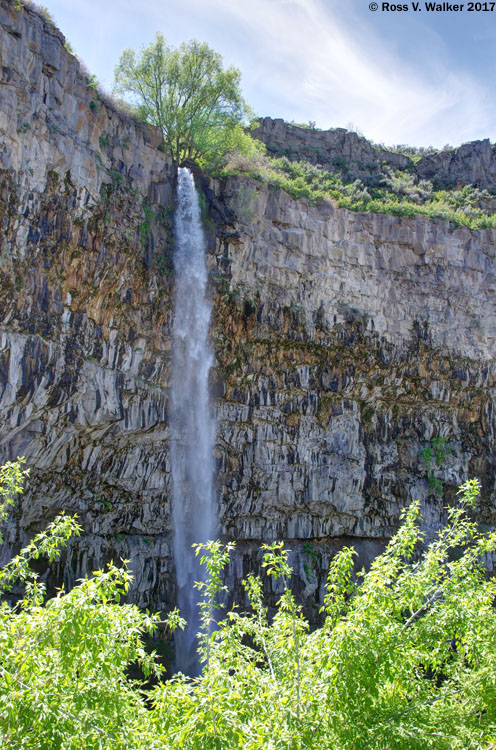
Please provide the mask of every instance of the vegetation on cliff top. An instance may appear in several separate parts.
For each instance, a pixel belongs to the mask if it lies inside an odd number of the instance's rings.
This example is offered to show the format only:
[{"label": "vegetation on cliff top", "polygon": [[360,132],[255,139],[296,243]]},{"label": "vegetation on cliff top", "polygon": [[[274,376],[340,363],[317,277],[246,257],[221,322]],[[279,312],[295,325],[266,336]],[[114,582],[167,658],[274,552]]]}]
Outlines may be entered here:
[{"label": "vegetation on cliff top", "polygon": [[[72,590],[47,601],[44,586],[30,564],[42,556],[54,557],[79,528],[73,518],[61,515],[0,571],[0,589],[4,598],[0,605],[0,737],[3,746],[15,748],[94,748],[147,750],[173,748],[266,750],[316,748],[348,750],[492,748],[496,739],[496,649],[495,581],[486,577],[480,561],[496,551],[496,532],[482,534],[470,517],[479,489],[475,479],[462,486],[460,502],[446,509],[447,523],[428,547],[422,546],[418,503],[405,510],[399,531],[368,571],[354,571],[352,548],[344,548],[332,559],[323,609],[325,624],[311,633],[290,588],[291,572],[287,553],[279,543],[265,546],[263,559],[264,579],[249,574],[244,583],[249,611],[231,610],[211,634],[210,621],[230,549],[215,542],[198,549],[207,565],[207,579],[200,587],[203,598],[199,653],[204,665],[203,677],[192,680],[180,675],[162,682],[163,670],[144,645],[144,637],[165,624],[121,600],[128,592],[132,574],[113,565],[83,580]],[[0,470],[0,515],[4,521],[7,507],[21,491],[24,472],[17,462]],[[281,596],[273,618],[264,603],[266,576]],[[137,664],[156,684],[130,679],[130,668]],[[9,593],[20,581],[24,592],[19,600],[8,601]],[[176,612],[164,623],[172,627],[182,624]]]},{"label": "vegetation on cliff top", "polygon": [[[187,159],[196,160],[207,172],[215,176],[247,174],[278,189],[283,189],[295,198],[304,198],[313,204],[333,198],[339,206],[355,211],[374,212],[413,217],[419,215],[447,220],[457,226],[466,226],[472,229],[496,228],[496,194],[468,185],[454,189],[444,189],[426,180],[419,180],[409,169],[393,171],[385,166],[369,179],[353,179],[347,174],[348,168],[344,161],[329,169],[303,161],[268,157],[263,143],[250,136],[247,124],[252,112],[242,96],[240,84],[241,75],[238,69],[231,67],[224,69],[221,56],[206,44],[193,40],[174,49],[167,44],[162,34],[157,33],[155,41],[136,54],[132,49],[124,50],[115,71],[115,92],[128,98],[117,103],[101,91],[94,76],[87,74],[88,87],[97,91],[98,98],[113,107],[159,127],[164,134],[164,149],[178,164]],[[417,149],[403,144],[387,149],[382,143],[379,148],[401,153],[410,158],[412,165],[422,155],[438,151],[430,147]],[[55,26],[54,20],[44,6],[37,6],[29,0],[8,0],[17,11],[23,6],[34,7],[47,22]],[[315,123],[303,124],[291,123],[300,128],[316,129]]]},{"label": "vegetation on cliff top", "polygon": [[251,113],[241,94],[240,82],[241,74],[235,67],[223,68],[221,56],[206,44],[195,40],[181,44],[177,50],[167,45],[162,34],[157,33],[154,42],[143,48],[138,55],[130,48],[124,51],[115,70],[116,92],[129,97],[139,118],[157,126],[162,130],[166,152],[178,163],[188,159],[196,160],[206,166],[216,165],[226,152],[241,151],[249,156],[257,147],[243,127]]},{"label": "vegetation on cliff top", "polygon": [[261,154],[249,159],[240,154],[230,154],[218,174],[222,176],[245,174],[278,189],[283,189],[293,197],[306,199],[312,204],[331,199],[335,200],[339,206],[355,211],[364,211],[405,216],[425,215],[446,220],[458,225],[476,229],[488,227],[496,228],[496,215],[494,211],[496,197],[487,191],[468,185],[455,189],[436,189],[430,181],[418,179],[408,171],[395,171],[387,168],[367,182],[346,177],[346,165],[338,166],[334,171],[302,161],[292,161],[286,157],[272,158]]}]

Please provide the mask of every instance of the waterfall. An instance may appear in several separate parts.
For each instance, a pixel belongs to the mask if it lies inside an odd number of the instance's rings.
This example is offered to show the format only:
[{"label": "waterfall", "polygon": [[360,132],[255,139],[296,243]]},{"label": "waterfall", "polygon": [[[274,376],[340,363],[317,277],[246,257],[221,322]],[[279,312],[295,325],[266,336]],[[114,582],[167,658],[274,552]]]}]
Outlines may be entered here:
[{"label": "waterfall", "polygon": [[199,625],[198,591],[193,586],[194,581],[202,579],[202,571],[191,544],[213,539],[216,534],[216,518],[213,479],[214,472],[213,455],[215,440],[215,423],[210,409],[208,382],[213,359],[208,339],[210,323],[210,305],[206,295],[207,285],[207,270],[205,256],[205,245],[198,197],[191,172],[184,167],[178,170],[178,204],[175,216],[175,315],[173,327],[173,349],[170,416],[172,480],[173,486],[172,509],[173,537],[177,587],[177,604],[188,625],[185,631],[176,631],[176,668],[192,677],[199,673],[196,635]]}]

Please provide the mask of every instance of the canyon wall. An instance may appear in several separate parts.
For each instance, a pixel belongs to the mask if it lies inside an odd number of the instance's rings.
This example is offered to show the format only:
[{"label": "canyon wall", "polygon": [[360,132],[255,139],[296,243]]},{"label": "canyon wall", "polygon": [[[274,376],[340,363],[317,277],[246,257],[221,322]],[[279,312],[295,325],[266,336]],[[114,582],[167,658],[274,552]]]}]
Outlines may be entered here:
[{"label": "canyon wall", "polygon": [[[230,587],[237,592],[241,575],[258,566],[260,542],[283,538],[291,548],[299,598],[313,618],[322,599],[329,557],[343,544],[354,543],[366,564],[398,527],[402,507],[419,498],[429,534],[442,522],[444,504],[468,476],[482,478],[480,522],[494,526],[496,491],[494,478],[495,386],[495,230],[455,229],[444,221],[349,212],[328,201],[315,207],[244,176],[216,180],[197,175],[203,197],[216,355],[212,384],[217,420],[216,464],[221,536],[239,544],[230,569]],[[63,509],[78,514],[84,531],[50,572],[50,583],[72,585],[78,577],[111,559],[128,558],[136,577],[132,597],[139,605],[166,610],[174,603],[170,518],[169,393],[175,167],[160,149],[161,136],[108,105],[88,83],[75,58],[65,50],[63,36],[36,13],[0,0],[1,47],[0,120],[1,153],[0,234],[0,461],[24,455],[31,470],[27,488],[10,521],[4,558]]]},{"label": "canyon wall", "polygon": [[481,189],[494,189],[496,184],[496,145],[492,145],[488,139],[466,143],[457,148],[449,147],[439,152],[422,156],[415,162],[404,154],[389,150],[385,147],[374,145],[353,131],[337,128],[322,131],[286,123],[282,120],[265,117],[251,133],[267,146],[268,152],[275,156],[286,156],[291,159],[308,161],[313,164],[319,164],[328,169],[343,171],[346,176],[360,179],[371,184],[389,170],[406,171],[413,176],[432,181],[436,186],[446,188],[457,188],[464,185],[474,185]]}]

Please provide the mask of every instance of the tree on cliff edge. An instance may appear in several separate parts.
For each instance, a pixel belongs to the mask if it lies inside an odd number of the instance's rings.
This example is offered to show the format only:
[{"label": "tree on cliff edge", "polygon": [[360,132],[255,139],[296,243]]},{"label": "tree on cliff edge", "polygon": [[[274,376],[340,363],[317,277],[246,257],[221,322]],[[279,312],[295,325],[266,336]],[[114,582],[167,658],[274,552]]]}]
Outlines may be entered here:
[{"label": "tree on cliff edge", "polygon": [[222,57],[206,44],[195,40],[181,44],[177,50],[167,45],[162,34],[157,33],[154,42],[143,48],[137,55],[131,48],[124,51],[115,70],[115,92],[130,99],[140,118],[161,128],[164,138],[165,149],[177,163],[190,159],[211,163],[233,148],[246,149],[252,139],[245,135],[242,126],[249,114],[249,109],[243,99],[240,89],[240,71],[232,66],[223,70]]}]

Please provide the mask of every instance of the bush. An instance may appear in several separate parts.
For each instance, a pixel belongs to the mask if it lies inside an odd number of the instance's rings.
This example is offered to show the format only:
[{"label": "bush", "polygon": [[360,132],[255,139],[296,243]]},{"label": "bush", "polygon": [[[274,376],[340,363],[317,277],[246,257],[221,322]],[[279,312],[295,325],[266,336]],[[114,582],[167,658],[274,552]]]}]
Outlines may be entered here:
[{"label": "bush", "polygon": [[[79,530],[73,518],[59,517],[0,572],[0,590],[6,594],[18,577],[25,586],[24,596],[16,605],[3,602],[0,607],[0,738],[6,748],[77,748],[247,750],[319,748],[330,750],[406,750],[432,748],[444,750],[493,747],[496,731],[496,643],[495,583],[486,577],[481,561],[496,550],[496,532],[482,534],[470,517],[479,489],[476,479],[463,485],[459,503],[446,509],[447,524],[427,547],[423,544],[418,502],[403,512],[401,528],[367,572],[354,570],[354,550],[345,547],[333,558],[328,575],[323,626],[311,632],[290,589],[291,569],[282,542],[264,546],[263,569],[281,595],[272,619],[264,602],[264,580],[250,574],[243,583],[251,607],[246,613],[233,608],[211,633],[223,572],[233,546],[212,542],[196,548],[207,567],[206,581],[200,583],[202,626],[199,636],[199,656],[204,666],[202,677],[190,679],[180,674],[151,688],[128,678],[128,666],[137,661],[147,673],[160,677],[160,668],[143,647],[143,637],[157,626],[157,619],[119,601],[126,595],[131,577],[126,568],[98,571],[67,593],[45,602],[43,587],[28,563],[45,553],[51,560],[71,534]],[[21,489],[23,474],[19,464],[9,464],[0,471],[0,518]],[[178,625],[179,617],[173,613],[168,623]]]},{"label": "bush", "polygon": [[239,174],[247,174],[278,189],[282,189],[295,198],[304,198],[313,204],[326,200],[335,200],[340,207],[355,211],[366,211],[411,217],[422,215],[446,220],[457,226],[466,226],[473,229],[496,228],[496,218],[488,191],[481,191],[471,185],[455,190],[434,190],[433,184],[426,180],[418,180],[407,172],[386,170],[378,185],[367,185],[360,179],[347,179],[337,166],[335,172],[304,162],[292,161],[285,157],[275,159],[259,154],[257,158],[247,159],[229,158],[218,172],[220,176]]},{"label": "bush", "polygon": [[[496,732],[495,582],[486,580],[480,561],[496,548],[496,534],[480,535],[469,514],[478,493],[476,480],[463,485],[460,506],[447,508],[447,525],[422,554],[418,504],[413,504],[403,515],[403,524],[382,555],[375,559],[369,571],[353,576],[353,549],[345,548],[332,559],[324,608],[325,625],[311,633],[289,588],[291,570],[282,544],[266,546],[264,565],[267,573],[282,582],[282,594],[272,623],[263,600],[263,587],[260,579],[250,575],[244,583],[251,605],[251,613],[231,612],[211,637],[209,657],[202,679],[192,683],[179,676],[155,690],[153,720],[175,748],[327,748],[335,750],[438,748],[481,748],[489,745]],[[219,559],[222,550],[217,543],[207,546],[212,559]]]},{"label": "bush", "polygon": [[[127,679],[127,670],[132,663],[138,663],[146,673],[158,675],[161,669],[144,650],[143,636],[153,630],[158,619],[141,612],[133,605],[118,603],[126,595],[132,577],[126,568],[119,569],[112,565],[105,571],[97,571],[68,593],[61,592],[53,599],[45,601],[45,588],[29,565],[43,555],[53,561],[70,536],[81,531],[74,518],[62,515],[54,521],[0,571],[0,593],[5,597],[14,585],[22,584],[24,594],[17,604],[4,601],[0,604],[0,646],[2,657],[0,668],[0,742],[4,748],[75,748],[163,748],[147,732],[147,710],[141,684]],[[19,462],[6,464],[0,471],[0,519],[4,520],[7,508],[21,491],[25,472]]]}]

